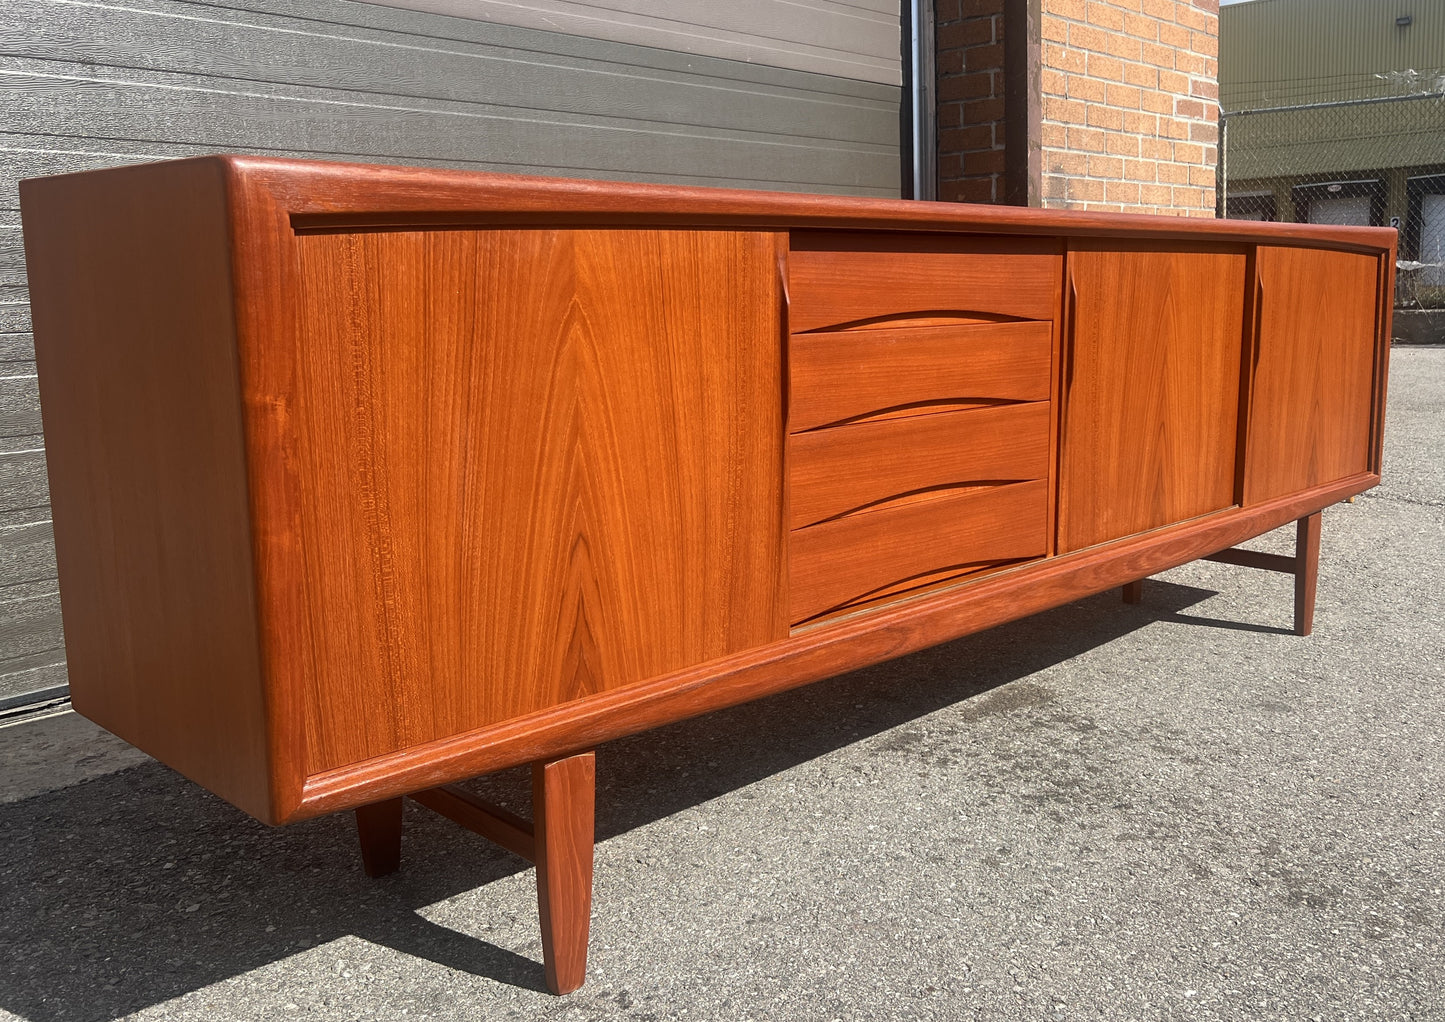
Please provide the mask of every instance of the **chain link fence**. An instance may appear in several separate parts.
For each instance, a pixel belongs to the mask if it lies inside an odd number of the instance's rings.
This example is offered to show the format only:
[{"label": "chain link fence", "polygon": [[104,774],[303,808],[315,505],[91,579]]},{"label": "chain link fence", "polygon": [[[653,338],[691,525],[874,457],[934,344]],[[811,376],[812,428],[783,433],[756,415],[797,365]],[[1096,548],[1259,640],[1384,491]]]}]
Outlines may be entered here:
[{"label": "chain link fence", "polygon": [[1445,309],[1445,67],[1424,71],[1391,72],[1340,84],[1337,92],[1351,95],[1330,101],[1271,105],[1223,112],[1221,123],[1217,198],[1219,215],[1234,219],[1394,226],[1400,231],[1396,305],[1405,309]]}]

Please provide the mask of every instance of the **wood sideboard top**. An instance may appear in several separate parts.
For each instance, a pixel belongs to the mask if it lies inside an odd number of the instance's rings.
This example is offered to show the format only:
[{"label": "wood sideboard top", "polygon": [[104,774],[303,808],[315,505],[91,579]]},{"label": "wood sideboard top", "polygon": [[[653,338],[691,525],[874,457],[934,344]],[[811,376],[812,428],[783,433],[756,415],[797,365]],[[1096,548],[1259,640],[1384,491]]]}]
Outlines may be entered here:
[{"label": "wood sideboard top", "polygon": [[[387,165],[356,164],[238,155],[213,155],[164,163],[210,163],[242,195],[265,199],[285,209],[296,231],[336,230],[351,227],[413,225],[500,225],[519,218],[529,223],[580,225],[624,222],[638,226],[752,226],[1052,235],[1145,237],[1162,241],[1188,239],[1254,243],[1293,242],[1311,246],[1376,251],[1395,246],[1395,229],[1228,220],[790,193],[573,179]],[[21,181],[21,191],[87,176],[145,173],[152,163]]]}]

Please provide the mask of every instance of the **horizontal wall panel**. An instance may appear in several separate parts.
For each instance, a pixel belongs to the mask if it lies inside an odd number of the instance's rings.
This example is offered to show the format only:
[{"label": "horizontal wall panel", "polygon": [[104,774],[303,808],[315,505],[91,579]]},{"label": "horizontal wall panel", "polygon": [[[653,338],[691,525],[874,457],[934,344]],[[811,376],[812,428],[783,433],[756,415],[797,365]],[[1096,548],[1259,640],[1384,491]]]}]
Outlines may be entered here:
[{"label": "horizontal wall panel", "polygon": [[14,371],[13,367],[7,367],[2,363],[27,362],[34,362],[34,353],[33,334],[29,332],[11,332],[9,333],[0,333],[0,376],[7,371]]},{"label": "horizontal wall panel", "polygon": [[[710,68],[680,68],[631,65],[554,53],[544,61],[510,47],[459,42],[441,48],[433,38],[381,37],[367,30],[308,30],[308,22],[244,14],[245,21],[195,17],[166,10],[60,6],[50,0],[11,0],[5,13],[22,41],[11,54],[50,62],[157,71],[204,71],[208,77],[242,80],[253,86],[284,84],[368,95],[385,104],[403,98],[485,104],[500,109],[605,117],[626,117],[680,125],[709,126],[718,118],[734,129],[847,140],[879,127],[878,118],[897,117],[890,90],[860,86],[850,89],[855,103],[768,81],[768,69],[738,68],[728,62],[709,62]],[[833,106],[832,116],[809,125],[809,110],[819,112]],[[96,17],[105,18],[105,34],[95,33]]]},{"label": "horizontal wall panel", "polygon": [[[17,363],[3,368],[8,371],[0,375],[0,437],[14,437],[40,433],[42,429],[37,379],[32,366],[27,363]],[[16,373],[14,367],[20,367],[26,371]]]},{"label": "horizontal wall panel", "polygon": [[4,673],[4,664],[28,657],[64,651],[59,596],[53,580],[0,588],[0,673]]},{"label": "horizontal wall panel", "polygon": [[23,240],[19,225],[0,225],[0,284],[9,285],[25,285],[24,263]]},{"label": "horizontal wall panel", "polygon": [[[19,216],[18,182],[26,178],[71,173],[163,159],[203,155],[215,152],[213,147],[107,140],[66,140],[40,134],[31,135],[0,130],[0,211],[0,215]],[[4,311],[0,308],[0,330],[20,329],[12,325],[7,326]],[[77,145],[87,148],[68,148]]]},{"label": "horizontal wall panel", "polygon": [[[37,133],[72,138],[98,137],[417,162],[478,162],[502,169],[884,194],[898,193],[898,88],[551,33],[337,2],[243,4],[244,12],[210,5],[141,0],[124,8],[23,0],[6,7],[21,28],[8,38],[6,71],[75,72],[70,107],[90,108],[101,82],[120,81],[151,88],[137,104],[154,115],[143,133],[116,123],[99,132],[52,117]],[[134,76],[143,71],[187,74],[190,89],[237,97],[235,132],[201,136],[166,129],[205,102],[192,95],[175,111],[154,100],[155,88],[186,88],[185,82]],[[750,153],[769,141],[801,149],[798,167],[771,170],[716,163],[707,140],[733,136]],[[36,113],[60,112],[40,81],[9,82]],[[358,118],[383,136],[369,144],[347,131],[316,132],[311,120],[330,118],[355,128]],[[845,152],[888,151],[881,175],[849,167]],[[413,145],[400,146],[376,123],[410,115],[423,117],[399,133]],[[681,152],[659,156],[635,135],[657,134]],[[284,142],[267,121],[279,117],[303,120]],[[0,120],[10,131],[30,131],[35,121]],[[812,141],[839,143],[810,157]],[[515,139],[519,121],[531,138]],[[260,127],[247,142],[234,137]],[[564,146],[548,135],[569,134]],[[88,103],[73,102],[82,89]]]},{"label": "horizontal wall panel", "polygon": [[26,693],[38,693],[50,698],[53,688],[67,684],[63,649],[33,654],[9,661],[0,661],[0,699],[11,700]]},{"label": "horizontal wall panel", "polygon": [[48,482],[42,438],[38,435],[0,439],[0,513],[44,506],[48,501]]},{"label": "horizontal wall panel", "polygon": [[31,320],[28,302],[7,301],[0,297],[0,333],[10,333],[21,332],[28,333],[31,329]]},{"label": "horizontal wall panel", "polygon": [[[798,138],[709,126],[678,127],[629,117],[587,118],[563,112],[524,111],[439,100],[364,101],[359,94],[270,85],[264,93],[224,93],[199,75],[130,71],[117,78],[95,78],[86,67],[55,65],[43,72],[18,69],[14,60],[0,60],[0,122],[19,132],[38,133],[61,125],[74,136],[89,137],[111,132],[132,136],[187,137],[195,143],[233,152],[251,147],[324,153],[363,161],[380,157],[432,162],[466,161],[483,148],[495,165],[519,172],[547,168],[583,176],[635,177],[634,167],[647,166],[656,178],[694,177],[730,184],[746,179],[779,188],[856,187],[884,195],[887,175],[897,176],[898,154],[891,146]],[[84,92],[85,103],[75,104],[76,91]]]},{"label": "horizontal wall panel", "polygon": [[804,3],[797,0],[670,0],[661,15],[656,0],[529,0],[525,4],[511,0],[372,0],[394,7],[428,11],[497,23],[524,26],[859,79],[895,85],[901,82],[900,31],[901,20],[898,0],[813,0]]},{"label": "horizontal wall panel", "polygon": [[48,508],[42,507],[24,511],[0,513],[0,559],[0,579],[11,585],[56,579],[53,535]]}]

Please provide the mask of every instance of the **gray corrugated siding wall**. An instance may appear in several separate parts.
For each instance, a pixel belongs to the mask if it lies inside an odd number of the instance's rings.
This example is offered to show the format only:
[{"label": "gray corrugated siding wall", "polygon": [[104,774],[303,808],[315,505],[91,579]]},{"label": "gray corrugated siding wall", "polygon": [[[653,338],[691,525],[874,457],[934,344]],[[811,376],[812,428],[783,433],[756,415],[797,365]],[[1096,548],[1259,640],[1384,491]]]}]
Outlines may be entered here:
[{"label": "gray corrugated siding wall", "polygon": [[229,5],[143,0],[119,7],[61,0],[0,0],[0,379],[0,701],[64,682],[63,654],[16,186],[20,178],[219,150],[605,178],[887,196],[900,193],[898,87],[656,49],[337,0],[247,0]]},{"label": "gray corrugated siding wall", "polygon": [[[1226,4],[1219,11],[1219,84],[1221,104],[1224,112],[1405,94],[1414,91],[1437,91],[1445,66],[1445,0],[1416,0],[1396,5],[1377,0],[1256,0],[1248,3]],[[1397,17],[1410,15],[1409,26],[1397,25]],[[1412,70],[1419,76],[1389,74]]]},{"label": "gray corrugated siding wall", "polygon": [[375,0],[383,5],[584,36],[893,85],[901,84],[900,0],[628,0]]}]

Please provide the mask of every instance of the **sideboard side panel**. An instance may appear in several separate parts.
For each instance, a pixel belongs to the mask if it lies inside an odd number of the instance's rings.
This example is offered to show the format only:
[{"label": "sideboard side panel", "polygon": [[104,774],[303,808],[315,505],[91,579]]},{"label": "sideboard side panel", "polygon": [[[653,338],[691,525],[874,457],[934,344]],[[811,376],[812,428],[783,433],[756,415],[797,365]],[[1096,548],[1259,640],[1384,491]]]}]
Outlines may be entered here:
[{"label": "sideboard side panel", "polygon": [[1248,505],[1378,468],[1373,462],[1379,271],[1377,256],[1282,246],[1261,246],[1258,251],[1260,319],[1251,401],[1245,469],[1244,502]]},{"label": "sideboard side panel", "polygon": [[276,818],[271,799],[233,300],[226,181],[219,161],[196,160],[23,182],[22,200],[71,695],[77,711],[259,818]]},{"label": "sideboard side panel", "polygon": [[308,704],[308,770],[326,770],[618,688],[773,641],[787,634],[783,576],[781,298],[776,235],[768,232],[536,229],[304,233],[297,238],[302,298],[296,429],[304,492],[301,522],[314,672]]}]

